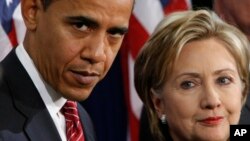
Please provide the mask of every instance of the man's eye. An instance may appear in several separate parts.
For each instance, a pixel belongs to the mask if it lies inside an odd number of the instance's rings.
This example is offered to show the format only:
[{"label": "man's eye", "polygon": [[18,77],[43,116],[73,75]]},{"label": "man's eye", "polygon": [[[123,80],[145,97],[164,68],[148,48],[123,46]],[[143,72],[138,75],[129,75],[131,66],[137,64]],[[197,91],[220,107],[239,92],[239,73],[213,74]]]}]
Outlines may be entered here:
[{"label": "man's eye", "polygon": [[111,37],[116,38],[121,38],[123,36],[125,36],[123,35],[127,33],[127,29],[122,29],[124,28],[121,29],[115,28],[113,29],[108,30],[108,34],[109,33]]},{"label": "man's eye", "polygon": [[227,77],[220,77],[216,80],[218,84],[223,85],[227,85],[231,83],[232,81],[232,79]]},{"label": "man's eye", "polygon": [[111,37],[116,38],[120,38],[125,34],[117,33],[113,33],[112,35],[111,33]]},{"label": "man's eye", "polygon": [[189,89],[194,87],[195,85],[193,82],[189,81],[185,81],[183,82],[182,82],[180,86],[181,86],[181,88],[185,89]]},{"label": "man's eye", "polygon": [[80,22],[78,23],[74,23],[73,26],[74,28],[81,31],[85,31],[88,30],[88,26],[85,24]]}]

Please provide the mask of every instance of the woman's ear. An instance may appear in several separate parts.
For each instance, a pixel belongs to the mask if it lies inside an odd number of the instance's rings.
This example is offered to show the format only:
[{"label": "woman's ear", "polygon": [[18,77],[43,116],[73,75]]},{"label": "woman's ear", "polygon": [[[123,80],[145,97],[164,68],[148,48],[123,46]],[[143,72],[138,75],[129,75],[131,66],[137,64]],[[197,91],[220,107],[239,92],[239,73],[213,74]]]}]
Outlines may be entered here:
[{"label": "woman's ear", "polygon": [[37,26],[38,18],[39,14],[39,10],[43,10],[43,6],[42,5],[41,0],[21,0],[21,9],[24,22],[27,28],[27,30],[35,30]]},{"label": "woman's ear", "polygon": [[158,118],[161,118],[164,113],[165,115],[164,109],[164,105],[162,95],[161,95],[155,91],[155,90],[151,88],[151,99],[154,105],[154,107],[158,115]]}]

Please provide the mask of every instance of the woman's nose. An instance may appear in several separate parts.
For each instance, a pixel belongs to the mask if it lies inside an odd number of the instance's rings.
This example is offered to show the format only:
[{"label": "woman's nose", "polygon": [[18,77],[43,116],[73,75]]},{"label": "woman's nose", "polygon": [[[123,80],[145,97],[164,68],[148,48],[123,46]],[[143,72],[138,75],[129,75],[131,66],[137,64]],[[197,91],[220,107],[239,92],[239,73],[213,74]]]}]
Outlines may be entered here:
[{"label": "woman's nose", "polygon": [[207,86],[204,86],[202,93],[201,107],[204,109],[213,109],[217,107],[220,107],[221,106],[221,102],[220,95],[218,91],[215,86],[211,85]]}]

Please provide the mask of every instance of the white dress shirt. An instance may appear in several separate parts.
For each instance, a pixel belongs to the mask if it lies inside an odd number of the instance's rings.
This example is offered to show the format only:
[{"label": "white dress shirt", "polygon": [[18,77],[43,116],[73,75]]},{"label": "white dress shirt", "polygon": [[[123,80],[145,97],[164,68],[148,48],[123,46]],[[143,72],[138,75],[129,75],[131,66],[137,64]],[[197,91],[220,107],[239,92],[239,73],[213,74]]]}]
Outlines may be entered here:
[{"label": "white dress shirt", "polygon": [[23,44],[20,44],[16,49],[16,53],[18,58],[26,70],[37,89],[42,99],[45,104],[47,109],[48,109],[49,113],[52,118],[57,129],[62,140],[62,141],[66,141],[66,130],[65,119],[63,115],[60,110],[66,102],[66,99],[64,98],[51,87],[45,82],[35,66],[33,62],[28,54],[24,48]]}]

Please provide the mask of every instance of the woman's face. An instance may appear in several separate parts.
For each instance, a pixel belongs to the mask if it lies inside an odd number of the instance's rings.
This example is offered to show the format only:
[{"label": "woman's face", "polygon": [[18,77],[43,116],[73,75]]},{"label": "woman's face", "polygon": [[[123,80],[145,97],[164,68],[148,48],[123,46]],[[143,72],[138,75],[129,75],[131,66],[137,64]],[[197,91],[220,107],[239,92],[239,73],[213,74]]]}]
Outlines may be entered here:
[{"label": "woman's face", "polygon": [[229,124],[237,124],[239,120],[242,102],[242,94],[244,86],[240,78],[234,58],[227,50],[224,44],[216,39],[211,38],[204,40],[191,42],[185,45],[176,63],[175,63],[173,72],[165,84],[160,97],[155,95],[152,98],[155,107],[158,113],[159,117],[163,114],[166,114],[168,124],[170,129],[170,133],[174,140],[185,141],[203,140],[210,141],[226,141],[229,137]]}]

